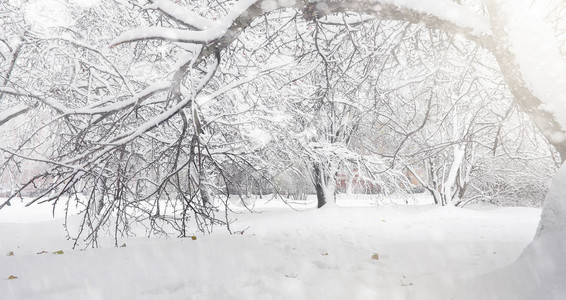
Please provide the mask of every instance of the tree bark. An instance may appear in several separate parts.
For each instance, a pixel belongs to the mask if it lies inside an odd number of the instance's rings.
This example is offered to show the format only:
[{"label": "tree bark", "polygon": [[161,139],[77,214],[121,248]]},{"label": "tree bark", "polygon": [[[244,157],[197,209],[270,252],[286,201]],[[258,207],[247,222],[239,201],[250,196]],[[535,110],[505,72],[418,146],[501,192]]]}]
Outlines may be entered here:
[{"label": "tree bark", "polygon": [[320,208],[328,204],[333,204],[335,201],[335,182],[333,172],[334,171],[325,169],[323,165],[319,162],[315,162],[313,165],[313,171],[314,183],[317,196],[317,208]]},{"label": "tree bark", "polygon": [[324,206],[327,202],[327,196],[325,190],[324,170],[320,163],[314,163],[313,168],[314,178],[314,182],[317,198],[317,208],[320,208]]}]

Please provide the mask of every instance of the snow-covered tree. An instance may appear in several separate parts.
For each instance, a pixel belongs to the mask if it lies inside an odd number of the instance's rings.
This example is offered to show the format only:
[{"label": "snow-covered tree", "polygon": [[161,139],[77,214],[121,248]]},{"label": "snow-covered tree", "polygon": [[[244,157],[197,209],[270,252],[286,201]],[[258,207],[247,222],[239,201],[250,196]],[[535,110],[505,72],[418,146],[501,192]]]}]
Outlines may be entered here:
[{"label": "snow-covered tree", "polygon": [[[235,2],[230,11],[222,17],[220,22],[210,26],[197,18],[188,18],[188,14],[181,15],[185,24],[201,30],[190,30],[175,28],[142,28],[122,34],[113,44],[119,44],[151,39],[166,40],[179,43],[193,43],[201,45],[207,50],[200,53],[199,57],[210,55],[228,47],[237,39],[240,33],[257,19],[281,9],[297,9],[306,20],[314,22],[324,16],[354,12],[386,19],[422,24],[430,28],[461,35],[486,49],[494,56],[516,102],[564,159],[566,155],[566,110],[562,102],[565,94],[566,67],[551,27],[540,17],[532,18],[527,1],[486,1],[484,10],[482,5],[469,5],[448,1],[323,1],[281,1],[265,0],[261,1],[246,0]],[[566,204],[552,188],[544,208],[539,232],[563,236],[566,231]],[[158,1],[153,4],[172,15],[178,11],[168,6],[170,2]],[[563,177],[555,179],[554,190],[563,185]]]},{"label": "snow-covered tree", "polygon": [[[94,241],[100,227],[114,224],[115,235],[127,230],[131,221],[150,220],[148,232],[165,231],[164,226],[172,226],[184,237],[191,214],[204,231],[209,225],[229,223],[214,217],[214,197],[229,184],[226,167],[261,159],[258,144],[243,137],[258,136],[256,116],[273,117],[271,112],[250,102],[242,83],[254,81],[257,87],[270,82],[254,80],[275,69],[273,65],[259,66],[238,56],[238,49],[259,48],[257,42],[244,40],[248,33],[264,34],[269,42],[281,46],[308,38],[315,42],[313,53],[323,61],[312,80],[321,82],[314,90],[305,90],[305,95],[333,109],[314,110],[331,121],[316,123],[324,139],[313,142],[311,149],[337,149],[334,153],[351,154],[343,139],[330,148],[325,142],[334,138],[345,123],[340,123],[349,114],[348,88],[359,88],[349,80],[337,80],[336,76],[350,75],[347,61],[328,61],[334,45],[320,34],[352,34],[367,22],[390,23],[374,31],[374,53],[386,44],[382,35],[419,40],[423,36],[407,34],[408,23],[438,33],[447,33],[475,44],[492,55],[515,101],[562,158],[566,158],[566,109],[564,105],[566,68],[560,44],[546,20],[532,17],[526,1],[489,1],[485,2],[437,0],[375,0],[349,1],[253,0],[201,2],[154,0],[147,4],[106,1],[100,9],[72,8],[71,19],[48,30],[33,27],[27,20],[10,23],[5,20],[22,17],[17,8],[21,1],[1,2],[3,25],[10,27],[0,38],[2,58],[1,125],[26,114],[33,123],[26,137],[1,149],[7,157],[3,163],[3,169],[22,160],[45,163],[49,166],[22,187],[45,183],[48,188],[30,203],[39,201],[57,203],[63,195],[73,196],[84,205],[85,213],[81,229],[88,241]],[[562,242],[566,233],[566,205],[561,188],[566,181],[563,166],[547,197],[539,229],[539,239],[554,249],[564,250]],[[332,156],[322,152],[312,157],[330,158],[330,164],[323,178],[328,184],[336,167]],[[455,162],[463,161],[466,155],[460,144],[453,144],[452,151]],[[450,179],[458,175],[459,163],[453,163],[447,175]],[[460,122],[453,131],[456,135],[468,128],[467,122]],[[403,60],[392,55],[380,61]],[[391,33],[400,23],[399,35]],[[288,26],[296,26],[295,31],[284,30]],[[448,184],[444,192],[454,193]],[[356,39],[350,39],[354,52]],[[243,69],[249,77],[240,78]]]}]

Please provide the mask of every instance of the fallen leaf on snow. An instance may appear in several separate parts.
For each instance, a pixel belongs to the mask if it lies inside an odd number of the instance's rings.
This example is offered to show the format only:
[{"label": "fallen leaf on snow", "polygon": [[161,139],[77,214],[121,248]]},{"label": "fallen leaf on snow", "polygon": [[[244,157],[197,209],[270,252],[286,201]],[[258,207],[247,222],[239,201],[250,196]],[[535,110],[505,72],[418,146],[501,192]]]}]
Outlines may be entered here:
[{"label": "fallen leaf on snow", "polygon": [[59,251],[52,252],[52,254],[56,254],[59,255],[64,254],[64,251],[62,250],[57,250]]},{"label": "fallen leaf on snow", "polygon": [[7,253],[7,256],[14,256],[14,252],[13,251],[9,251],[11,252]]},{"label": "fallen leaf on snow", "polygon": [[413,283],[412,282],[406,283],[405,284],[404,280],[402,280],[407,278],[403,275],[402,274],[403,279],[402,279],[400,279],[401,285],[402,286],[413,286]]},{"label": "fallen leaf on snow", "polygon": [[195,236],[191,236],[192,241],[193,240],[196,240],[198,238]]},{"label": "fallen leaf on snow", "polygon": [[12,275],[10,275],[7,279],[9,280],[16,279],[19,277]]},{"label": "fallen leaf on snow", "polygon": [[375,253],[370,257],[375,260],[379,260],[379,256],[378,253]]},{"label": "fallen leaf on snow", "polygon": [[37,255],[41,254],[45,254],[48,253],[48,252],[44,250],[35,254],[37,254]]}]

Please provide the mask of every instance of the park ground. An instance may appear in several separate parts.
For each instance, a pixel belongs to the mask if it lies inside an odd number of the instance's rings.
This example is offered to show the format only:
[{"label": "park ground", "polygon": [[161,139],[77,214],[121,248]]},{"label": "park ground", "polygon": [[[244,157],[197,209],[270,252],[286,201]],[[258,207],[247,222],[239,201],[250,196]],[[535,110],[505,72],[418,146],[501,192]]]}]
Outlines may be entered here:
[{"label": "park ground", "polygon": [[425,196],[403,201],[342,196],[335,207],[313,209],[314,201],[288,206],[277,200],[259,199],[247,203],[253,205],[253,213],[243,208],[237,200],[233,204],[231,234],[219,226],[210,234],[205,235],[194,232],[194,238],[138,237],[121,238],[117,249],[110,240],[100,248],[72,249],[72,241],[66,240],[61,209],[57,209],[53,218],[50,205],[25,207],[18,201],[0,212],[0,289],[5,299],[476,299],[483,298],[504,299],[535,297],[544,284],[513,271],[512,265],[535,235],[541,209],[479,205],[462,208],[432,206]]}]

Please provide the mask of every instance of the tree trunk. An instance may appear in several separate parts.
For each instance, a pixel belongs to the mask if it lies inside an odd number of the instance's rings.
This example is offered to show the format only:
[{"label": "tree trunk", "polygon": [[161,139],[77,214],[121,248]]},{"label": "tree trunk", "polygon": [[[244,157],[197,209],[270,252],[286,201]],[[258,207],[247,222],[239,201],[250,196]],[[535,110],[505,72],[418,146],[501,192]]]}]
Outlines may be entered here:
[{"label": "tree trunk", "polygon": [[322,207],[326,204],[327,200],[325,192],[324,173],[319,163],[315,163],[313,167],[314,177],[314,182],[317,198],[317,208],[321,208]]},{"label": "tree trunk", "polygon": [[429,171],[428,169],[430,180],[429,178],[430,184],[425,185],[425,186],[433,196],[434,202],[437,205],[443,205],[443,202],[442,197],[440,191],[441,191],[441,187],[438,182],[438,177],[437,179],[436,173],[434,169],[434,164],[431,158],[429,158],[427,166],[429,167]]},{"label": "tree trunk", "polygon": [[335,203],[335,183],[332,176],[328,173],[332,173],[332,171],[326,170],[322,164],[316,161],[313,165],[314,184],[317,196],[317,208],[321,208],[328,203]]}]

